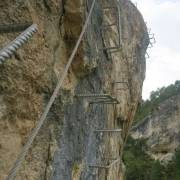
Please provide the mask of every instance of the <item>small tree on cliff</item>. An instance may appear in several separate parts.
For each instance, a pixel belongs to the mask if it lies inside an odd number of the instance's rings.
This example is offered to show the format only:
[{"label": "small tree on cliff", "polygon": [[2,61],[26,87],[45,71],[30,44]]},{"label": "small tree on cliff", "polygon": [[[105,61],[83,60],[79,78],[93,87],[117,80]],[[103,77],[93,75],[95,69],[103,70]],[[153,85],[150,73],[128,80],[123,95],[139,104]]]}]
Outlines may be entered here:
[{"label": "small tree on cliff", "polygon": [[163,178],[163,173],[162,175],[163,168],[159,161],[155,161],[153,164],[150,175],[150,180],[162,180]]}]

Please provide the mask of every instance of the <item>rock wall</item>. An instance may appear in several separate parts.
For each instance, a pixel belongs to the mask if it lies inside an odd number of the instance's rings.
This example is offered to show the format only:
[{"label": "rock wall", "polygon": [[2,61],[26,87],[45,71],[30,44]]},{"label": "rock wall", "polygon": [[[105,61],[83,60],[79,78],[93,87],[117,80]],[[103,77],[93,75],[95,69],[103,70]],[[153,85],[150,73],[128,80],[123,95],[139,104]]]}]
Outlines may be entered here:
[{"label": "rock wall", "polygon": [[178,95],[170,98],[161,103],[158,107],[152,114],[147,117],[139,124],[135,127],[133,129],[132,133],[132,137],[136,139],[139,138],[143,138],[147,139],[147,144],[149,148],[149,154],[156,159],[158,159],[164,163],[165,163],[172,159],[174,153],[177,148],[179,148],[180,142],[180,123],[179,119],[180,115],[180,96]]},{"label": "rock wall", "polygon": [[[82,42],[74,59],[62,88],[48,116],[47,120],[28,153],[16,178],[18,180],[38,180],[42,179],[65,180],[76,180],[80,179],[87,180],[100,180],[109,179],[113,180],[122,179],[124,167],[122,161],[119,162],[109,170],[90,168],[89,164],[107,163],[109,158],[120,158],[123,147],[123,140],[128,131],[126,124],[132,121],[137,105],[141,98],[142,85],[145,74],[145,54],[149,41],[146,26],[141,15],[136,8],[131,2],[126,0],[114,1],[101,1],[97,0],[94,8],[92,17]],[[62,73],[69,57],[80,33],[90,8],[92,0],[85,2],[78,0],[43,0],[19,1],[7,0],[4,2],[0,2],[0,19],[2,24],[17,24],[27,22],[33,22],[38,24],[39,31],[33,38],[10,59],[0,66],[0,179],[5,179],[8,172],[25,142],[29,134],[35,125],[51,95],[58,78]],[[85,93],[107,93],[113,95],[119,100],[120,104],[116,105],[107,105],[99,104],[89,105],[86,99],[78,98],[73,95]],[[108,28],[107,32],[101,28],[105,23],[110,23],[117,22],[117,17],[114,10],[104,12],[102,6],[111,5],[120,8],[120,21],[119,28],[112,27]],[[1,47],[15,38],[19,33],[8,33],[0,34]],[[123,128],[122,134],[95,134],[93,130],[100,129],[112,129]],[[116,46],[120,31],[121,47],[115,52],[111,53],[105,48]],[[115,86],[114,81],[128,81],[128,87],[121,84]],[[129,113],[133,114],[129,119]]]}]

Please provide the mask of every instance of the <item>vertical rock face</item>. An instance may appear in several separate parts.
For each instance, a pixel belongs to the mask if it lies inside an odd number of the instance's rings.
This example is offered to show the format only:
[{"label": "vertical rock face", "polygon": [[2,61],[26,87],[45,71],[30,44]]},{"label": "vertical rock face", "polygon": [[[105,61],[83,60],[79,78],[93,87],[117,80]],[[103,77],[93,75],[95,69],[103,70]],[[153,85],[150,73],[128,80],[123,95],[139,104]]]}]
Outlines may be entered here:
[{"label": "vertical rock face", "polygon": [[133,128],[133,130],[131,134],[133,138],[137,139],[139,138],[143,138],[147,139],[147,144],[149,148],[149,151],[150,155],[156,159],[158,159],[164,162],[171,160],[172,157],[176,149],[178,149],[180,144],[180,135],[179,137],[180,129],[180,123],[179,119],[180,113],[180,100],[179,102],[180,96],[178,95],[170,98],[161,103],[155,111],[150,115],[143,120],[140,124]]},{"label": "vertical rock face", "polygon": [[[17,175],[16,179],[39,180],[39,179],[70,180],[70,179],[77,180],[111,179],[112,180],[122,179],[123,173],[123,165],[120,160],[109,169],[103,169],[93,168],[88,165],[107,165],[109,160],[119,159],[122,153],[123,143],[127,135],[129,127],[132,121],[137,105],[141,98],[142,83],[143,83],[145,71],[145,54],[149,40],[146,26],[142,17],[135,6],[131,2],[126,0],[114,1],[101,1],[97,0],[94,7],[92,16],[82,42],[77,52],[62,88],[49,114],[46,122],[36,138]],[[30,131],[35,127],[36,123],[42,112],[50,96],[58,78],[62,73],[69,57],[81,31],[91,5],[92,1],[83,2],[79,0],[68,0],[64,1],[58,0],[45,0],[17,1],[7,0],[4,2],[0,2],[1,10],[0,15],[1,23],[8,25],[13,23],[17,25],[26,22],[33,22],[38,24],[39,32],[35,35],[31,41],[18,51],[13,58],[0,65],[0,179],[4,179],[26,140]],[[116,105],[108,104],[89,104],[86,98],[78,98],[75,94],[110,94],[118,99],[120,103]],[[16,37],[17,33],[8,33],[0,34],[1,47]],[[98,129],[120,129],[124,130],[120,133],[95,133],[94,131]],[[121,46],[113,52],[106,47],[117,47],[118,38],[121,42]],[[108,26],[104,28],[107,24],[118,24],[119,21],[119,26]],[[104,10],[104,7],[116,7],[115,9]],[[120,16],[116,16],[117,6],[120,11]],[[114,82],[127,82],[127,84]]]}]

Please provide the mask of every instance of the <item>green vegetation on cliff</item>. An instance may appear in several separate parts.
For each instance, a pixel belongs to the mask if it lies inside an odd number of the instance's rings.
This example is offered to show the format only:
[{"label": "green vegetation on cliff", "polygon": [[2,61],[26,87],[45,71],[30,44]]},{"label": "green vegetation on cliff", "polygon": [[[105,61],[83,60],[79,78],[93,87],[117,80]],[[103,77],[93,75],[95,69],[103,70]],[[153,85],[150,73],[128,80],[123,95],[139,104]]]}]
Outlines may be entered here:
[{"label": "green vegetation on cliff", "polygon": [[145,153],[147,149],[147,147],[145,143],[145,140],[135,140],[131,138],[129,138],[127,144],[125,148],[123,159],[125,163],[126,167],[126,180],[180,180],[180,150],[176,152],[174,157],[172,161],[167,165],[165,166],[163,165],[158,161],[153,160],[150,156]]},{"label": "green vegetation on cliff", "polygon": [[[176,152],[174,157],[171,162],[169,162],[167,166],[163,165],[158,161],[154,160],[146,153],[148,150],[146,144],[146,140],[141,139],[137,140],[135,140],[130,137],[128,138],[127,144],[125,148],[123,159],[125,163],[127,169],[126,172],[126,179],[129,180],[180,180],[180,149]],[[180,94],[180,81],[176,81],[174,84],[168,85],[170,86],[160,88],[155,91],[151,92],[150,99],[143,102],[141,106],[138,108],[135,119],[135,123],[136,123],[142,120],[147,116],[150,114],[159,107],[160,103],[172,97]]]},{"label": "green vegetation on cliff", "polygon": [[144,141],[142,140],[133,140],[133,139],[129,137],[125,148],[124,155],[123,159],[125,163],[127,169],[126,170],[126,176],[127,180],[148,180],[149,175],[150,177],[150,172],[152,167],[153,161],[146,153],[145,155],[146,146]]},{"label": "green vegetation on cliff", "polygon": [[148,115],[154,111],[158,106],[160,103],[173,96],[180,94],[180,81],[176,81],[175,83],[170,85],[166,87],[159,88],[155,91],[152,91],[150,97],[150,99],[143,102],[141,106],[138,109],[135,118],[135,123],[142,120]]}]

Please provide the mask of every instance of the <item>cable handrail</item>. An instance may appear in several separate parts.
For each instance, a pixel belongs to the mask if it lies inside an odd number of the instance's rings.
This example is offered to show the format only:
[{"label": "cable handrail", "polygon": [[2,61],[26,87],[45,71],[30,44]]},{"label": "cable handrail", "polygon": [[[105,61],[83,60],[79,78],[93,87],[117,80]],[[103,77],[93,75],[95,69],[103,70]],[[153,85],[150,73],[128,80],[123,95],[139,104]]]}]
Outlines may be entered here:
[{"label": "cable handrail", "polygon": [[56,86],[50,99],[47,105],[36,126],[31,133],[26,143],[22,149],[15,162],[6,179],[7,180],[12,180],[14,179],[16,175],[18,170],[19,170],[20,166],[24,159],[35,138],[38,133],[40,129],[44,123],[49,112],[55,100],[58,95],[60,89],[65,79],[71,64],[74,58],[80,44],[83,37],[85,33],[89,22],[93,11],[96,0],[93,0],[88,16],[85,23],[83,27],[80,35],[74,48],[66,66],[62,75],[63,76],[60,76]]}]

